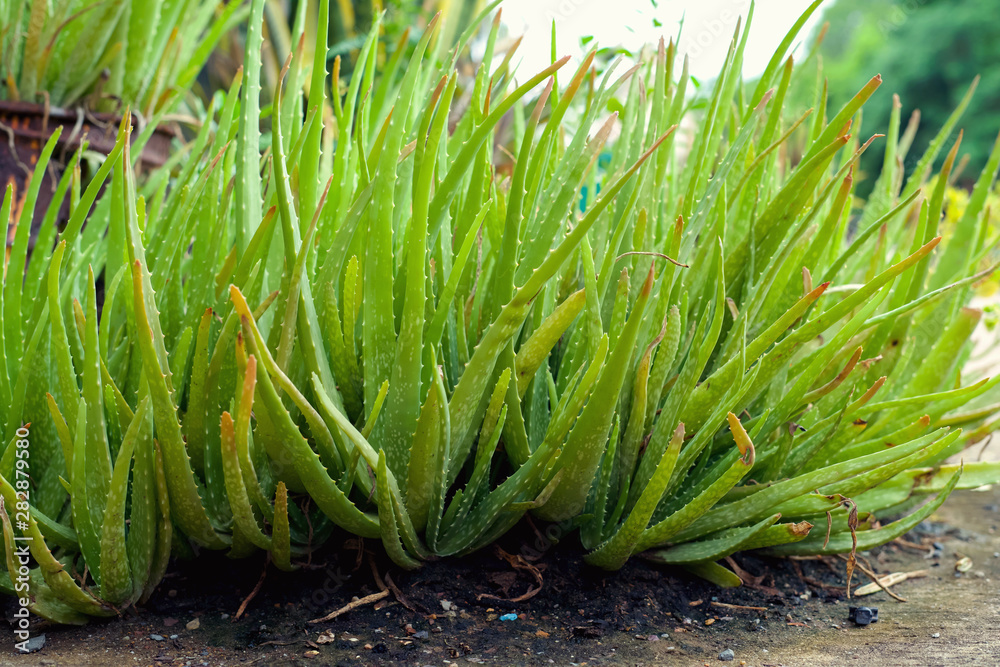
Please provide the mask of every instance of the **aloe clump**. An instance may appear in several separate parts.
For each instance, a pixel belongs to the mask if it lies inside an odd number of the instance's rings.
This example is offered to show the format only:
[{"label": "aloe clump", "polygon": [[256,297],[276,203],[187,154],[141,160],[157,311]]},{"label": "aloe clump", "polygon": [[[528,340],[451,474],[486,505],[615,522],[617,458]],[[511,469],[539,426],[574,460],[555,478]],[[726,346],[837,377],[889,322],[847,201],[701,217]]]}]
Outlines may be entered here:
[{"label": "aloe clump", "polygon": [[0,3],[0,53],[0,99],[28,102],[66,108],[82,104],[92,109],[119,111],[125,105],[149,118],[176,102],[176,93],[190,88],[221,37],[246,17],[246,10],[240,2],[221,3],[214,0],[71,0],[55,2],[48,0],[28,0]]},{"label": "aloe clump", "polygon": [[[473,30],[446,52],[435,20],[404,59],[377,67],[377,25],[360,48],[345,95],[328,95],[325,46],[308,61],[299,50],[284,64],[266,114],[260,108],[263,0],[251,3],[244,72],[216,98],[178,174],[161,171],[136,183],[127,120],[110,158],[77,202],[65,231],[46,230],[55,250],[26,257],[26,238],[18,237],[3,286],[5,371],[0,375],[5,440],[30,422],[32,523],[4,528],[9,555],[15,531],[33,531],[35,612],[65,623],[112,612],[147,597],[163,574],[173,544],[192,543],[242,556],[263,548],[285,570],[338,529],[380,541],[401,568],[487,546],[528,513],[577,528],[592,564],[615,569],[635,554],[682,566],[725,586],[740,580],[715,562],[737,550],[768,549],[774,553],[846,552],[892,540],[934,510],[954,488],[977,486],[1000,477],[998,463],[947,465],[943,462],[990,432],[997,380],[965,382],[960,374],[980,312],[967,307],[981,259],[992,247],[977,193],[948,242],[937,235],[945,185],[959,147],[954,143],[928,196],[921,189],[954,124],[945,128],[908,179],[899,170],[907,147],[894,116],[879,197],[853,212],[854,164],[870,142],[859,141],[859,109],[881,80],[877,77],[839,112],[789,124],[782,101],[796,74],[786,52],[815,4],[786,38],[754,90],[739,79],[747,29],[738,29],[683,160],[674,130],[691,109],[687,67],[666,43],[623,71],[619,61],[597,74],[592,51],[571,74],[563,58],[532,77],[514,79],[513,51],[466,83],[454,70]],[[885,527],[875,520],[932,493],[935,500]],[[500,23],[492,21],[482,62],[494,63]],[[0,463],[3,480],[14,480],[15,448],[9,445]],[[977,188],[991,188],[1000,158],[998,148]],[[262,117],[269,119],[268,150],[261,152]],[[497,144],[514,160],[502,169]],[[321,2],[318,35],[329,19]],[[17,499],[4,483],[6,507]]]}]

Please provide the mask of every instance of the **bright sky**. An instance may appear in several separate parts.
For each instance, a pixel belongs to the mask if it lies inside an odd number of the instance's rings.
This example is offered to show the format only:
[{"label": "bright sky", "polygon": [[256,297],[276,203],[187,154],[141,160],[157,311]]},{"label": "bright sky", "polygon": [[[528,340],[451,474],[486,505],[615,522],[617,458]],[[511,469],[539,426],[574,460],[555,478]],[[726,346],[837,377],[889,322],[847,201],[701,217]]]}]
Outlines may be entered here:
[{"label": "bright sky", "polygon": [[[739,16],[746,17],[751,0],[657,0],[658,7],[654,7],[652,0],[505,0],[502,4],[504,21],[513,35],[524,34],[525,38],[517,52],[524,60],[518,71],[536,72],[549,63],[549,39],[552,20],[556,22],[559,55],[578,54],[581,36],[593,36],[600,46],[607,47],[622,45],[634,48],[644,43],[656,43],[662,34],[667,40],[677,34],[680,20],[685,19],[680,49],[690,57],[690,73],[701,79],[713,79],[722,67]],[[744,75],[751,77],[761,73],[784,35],[812,0],[758,0],[744,57]],[[802,42],[820,20],[822,5],[799,34],[798,43]],[[654,27],[654,18],[660,22],[661,27]]]}]

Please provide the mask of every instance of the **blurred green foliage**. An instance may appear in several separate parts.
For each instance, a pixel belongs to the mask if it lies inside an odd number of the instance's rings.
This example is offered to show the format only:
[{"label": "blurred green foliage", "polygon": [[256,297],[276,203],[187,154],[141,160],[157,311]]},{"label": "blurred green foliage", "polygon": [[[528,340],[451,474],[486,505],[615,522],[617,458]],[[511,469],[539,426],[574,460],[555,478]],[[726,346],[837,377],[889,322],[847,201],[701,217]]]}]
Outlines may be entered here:
[{"label": "blurred green foliage", "polygon": [[[985,163],[995,138],[995,120],[1000,101],[1000,25],[997,0],[838,0],[827,6],[823,19],[830,25],[819,49],[828,83],[831,107],[837,108],[852,96],[874,73],[881,73],[887,84],[880,89],[866,106],[863,133],[884,132],[889,124],[893,92],[900,96],[904,118],[915,109],[920,109],[921,122],[913,143],[917,150],[911,153],[916,159],[957,104],[977,76],[981,76],[975,95],[961,122],[965,131],[961,151],[968,154],[969,162],[959,183],[973,179]],[[862,163],[868,173],[878,170],[883,146],[876,143]],[[813,41],[820,35],[822,29],[817,29]],[[907,163],[907,173],[914,166]]]}]

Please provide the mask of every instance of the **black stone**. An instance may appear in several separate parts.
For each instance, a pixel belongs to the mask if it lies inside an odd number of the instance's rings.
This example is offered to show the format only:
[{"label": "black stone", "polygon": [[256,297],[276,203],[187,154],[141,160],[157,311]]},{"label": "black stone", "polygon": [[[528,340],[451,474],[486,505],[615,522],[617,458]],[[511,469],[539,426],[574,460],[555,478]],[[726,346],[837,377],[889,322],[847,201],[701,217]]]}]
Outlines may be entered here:
[{"label": "black stone", "polygon": [[861,606],[859,607],[849,607],[848,619],[857,625],[861,626],[865,626],[878,621],[878,607],[871,607]]}]

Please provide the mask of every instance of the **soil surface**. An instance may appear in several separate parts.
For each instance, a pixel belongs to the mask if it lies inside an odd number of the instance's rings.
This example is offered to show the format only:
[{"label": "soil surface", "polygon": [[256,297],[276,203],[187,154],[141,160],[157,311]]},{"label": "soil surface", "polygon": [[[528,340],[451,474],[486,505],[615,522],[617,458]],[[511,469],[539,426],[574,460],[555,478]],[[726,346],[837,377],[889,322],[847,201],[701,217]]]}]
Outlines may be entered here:
[{"label": "soil surface", "polygon": [[[35,625],[33,635],[45,635],[45,647],[30,655],[15,654],[13,636],[0,651],[1,665],[179,665],[436,665],[723,665],[719,655],[729,648],[735,656],[732,665],[1000,665],[1000,488],[955,493],[936,515],[902,540],[865,555],[878,574],[927,570],[927,575],[898,584],[892,589],[909,601],[900,603],[883,592],[849,602],[844,598],[845,562],[838,560],[780,560],[741,554],[735,561],[758,583],[724,591],[675,569],[667,569],[634,559],[617,574],[584,566],[575,535],[557,543],[558,527],[524,523],[492,549],[404,573],[383,560],[380,545],[345,538],[338,548],[327,548],[294,574],[281,573],[260,558],[234,561],[216,553],[200,554],[196,560],[176,563],[150,603],[122,618],[78,628]],[[848,621],[848,604],[878,605],[880,622],[861,628]],[[385,595],[326,622],[309,623],[353,601],[374,594]],[[259,583],[259,589],[236,621],[237,610]],[[973,562],[966,572],[958,572],[955,565],[966,556]],[[864,574],[855,572],[855,585],[868,582]]]}]

